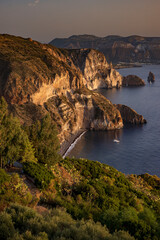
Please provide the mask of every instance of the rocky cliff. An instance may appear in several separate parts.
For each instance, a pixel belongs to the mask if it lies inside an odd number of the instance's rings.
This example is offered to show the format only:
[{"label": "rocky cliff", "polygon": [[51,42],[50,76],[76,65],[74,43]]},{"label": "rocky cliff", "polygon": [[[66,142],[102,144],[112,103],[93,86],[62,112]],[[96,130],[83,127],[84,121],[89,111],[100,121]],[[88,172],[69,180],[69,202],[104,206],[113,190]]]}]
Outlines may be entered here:
[{"label": "rocky cliff", "polygon": [[93,90],[93,89],[106,88],[119,87],[122,85],[122,81],[123,77],[113,68],[112,64],[108,64],[104,55],[100,52],[96,50],[92,49],[80,49],[76,50],[70,50],[69,49],[68,54],[77,68],[80,69],[83,75],[86,80],[85,84],[88,89]]},{"label": "rocky cliff", "polygon": [[[41,119],[45,114],[49,112],[58,129],[60,142],[62,143],[72,135],[82,130],[87,129],[103,130],[119,128],[123,127],[123,122],[120,113],[113,104],[101,95],[93,92],[87,89],[86,86],[89,86],[89,76],[87,80],[87,65],[90,70],[90,77],[96,75],[96,72],[104,70],[108,65],[103,55],[97,52],[98,56],[97,57],[94,50],[83,50],[76,63],[76,58],[77,52],[74,53],[58,49],[49,45],[44,45],[32,40],[8,35],[0,35],[0,95],[5,97],[10,106],[10,110],[20,119],[22,123],[30,124],[37,119]],[[86,54],[87,56],[85,61],[81,56]],[[91,66],[88,65],[91,60]],[[91,89],[93,88],[91,83]],[[83,66],[85,66],[83,71]]]},{"label": "rocky cliff", "polygon": [[129,75],[125,77],[123,77],[122,86],[126,87],[131,86],[145,86],[145,81],[139,77],[135,75]]},{"label": "rocky cliff", "polygon": [[136,111],[129,107],[124,105],[118,104],[116,105],[115,105],[120,112],[124,123],[134,124],[137,125],[147,123],[147,121],[143,118],[144,117],[136,112]]},{"label": "rocky cliff", "polygon": [[107,60],[107,61],[111,61],[114,63],[124,62],[129,63],[139,62],[140,63],[160,63],[160,38],[156,37],[152,37],[132,36],[127,37],[115,36],[99,37],[88,35],[75,35],[68,38],[61,39],[59,38],[53,40],[50,44],[54,44],[52,45],[59,47],[72,49],[79,48],[93,48],[103,52]]}]

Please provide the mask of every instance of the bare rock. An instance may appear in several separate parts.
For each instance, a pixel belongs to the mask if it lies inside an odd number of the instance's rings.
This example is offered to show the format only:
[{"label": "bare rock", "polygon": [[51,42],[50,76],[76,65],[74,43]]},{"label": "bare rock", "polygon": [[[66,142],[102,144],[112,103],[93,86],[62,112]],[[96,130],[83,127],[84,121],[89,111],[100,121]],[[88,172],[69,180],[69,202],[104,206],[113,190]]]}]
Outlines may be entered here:
[{"label": "bare rock", "polygon": [[147,123],[146,119],[144,119],[142,115],[138,114],[136,111],[129,107],[124,105],[118,104],[116,105],[115,105],[120,112],[124,123],[134,124],[136,125],[143,124]]},{"label": "bare rock", "polygon": [[149,84],[151,82],[152,84],[155,80],[155,75],[151,72],[149,72],[148,79]]},{"label": "bare rock", "polygon": [[66,50],[68,53],[75,66],[79,68],[83,75],[85,80],[86,80],[84,83],[87,88],[91,90],[103,88],[109,88],[118,87],[122,86],[122,81],[123,77],[113,68],[112,64],[108,64],[104,55],[104,54],[96,50],[92,49],[76,49],[72,50]]},{"label": "bare rock", "polygon": [[144,86],[145,84],[144,80],[139,77],[135,75],[129,75],[125,77],[123,77],[122,86],[126,87],[131,86]]}]

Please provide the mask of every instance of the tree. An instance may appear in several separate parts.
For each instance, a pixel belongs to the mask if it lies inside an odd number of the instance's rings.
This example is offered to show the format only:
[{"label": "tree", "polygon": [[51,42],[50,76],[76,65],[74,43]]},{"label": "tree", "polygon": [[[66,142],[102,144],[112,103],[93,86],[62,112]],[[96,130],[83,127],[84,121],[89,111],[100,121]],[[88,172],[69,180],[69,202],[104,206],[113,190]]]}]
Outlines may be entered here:
[{"label": "tree", "polygon": [[22,129],[18,119],[9,114],[7,108],[7,104],[4,98],[1,98],[0,101],[0,156],[1,168],[9,164],[13,164],[14,162],[19,160],[36,162],[36,159],[34,155],[34,150],[29,140],[27,135],[23,129]]},{"label": "tree", "polygon": [[50,166],[54,164],[58,161],[60,160],[60,155],[58,154],[59,146],[59,141],[57,136],[57,132],[55,124],[53,123],[51,118],[50,115],[46,115],[42,120],[41,122],[39,121],[38,121],[30,127],[29,128],[28,133],[29,131],[29,138],[33,145],[35,149],[35,155],[39,162],[47,165]]}]

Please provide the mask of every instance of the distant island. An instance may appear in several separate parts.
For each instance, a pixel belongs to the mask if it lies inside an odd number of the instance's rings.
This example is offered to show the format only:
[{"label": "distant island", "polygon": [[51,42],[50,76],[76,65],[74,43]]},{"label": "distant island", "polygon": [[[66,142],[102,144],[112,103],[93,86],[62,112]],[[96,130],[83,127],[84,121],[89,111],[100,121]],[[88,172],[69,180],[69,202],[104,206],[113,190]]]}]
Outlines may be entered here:
[{"label": "distant island", "polygon": [[125,37],[114,35],[103,37],[98,37],[91,35],[74,35],[68,38],[56,38],[49,43],[60,48],[74,49],[83,48],[93,48],[98,50],[102,52],[105,56],[108,62],[113,62],[113,64],[118,64],[118,68],[120,65],[129,66],[134,66],[134,63],[141,63],[149,63],[160,64],[160,37],[144,37],[135,35],[131,36]]}]

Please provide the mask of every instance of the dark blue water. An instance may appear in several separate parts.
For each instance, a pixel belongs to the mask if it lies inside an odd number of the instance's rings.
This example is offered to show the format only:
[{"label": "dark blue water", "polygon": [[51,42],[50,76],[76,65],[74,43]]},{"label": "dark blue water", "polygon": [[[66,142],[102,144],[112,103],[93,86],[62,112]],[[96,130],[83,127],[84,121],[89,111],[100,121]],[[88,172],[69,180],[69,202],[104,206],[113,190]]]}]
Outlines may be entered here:
[{"label": "dark blue water", "polygon": [[[78,142],[74,148],[69,154],[69,156],[81,157],[102,162],[114,167],[122,172],[126,174],[140,174],[148,172],[150,174],[160,176],[160,65],[148,65],[141,68],[131,68],[118,70],[122,75],[135,74],[144,79],[146,83],[146,87],[138,87],[104,90],[100,92],[113,103],[118,103],[128,105],[144,116],[148,123],[144,126],[130,127],[119,130],[116,131],[117,138],[121,141],[118,143],[114,143],[115,133],[114,131],[109,131],[87,132]],[[155,75],[156,80],[154,84],[147,84],[147,78],[149,71],[152,71]]]}]

